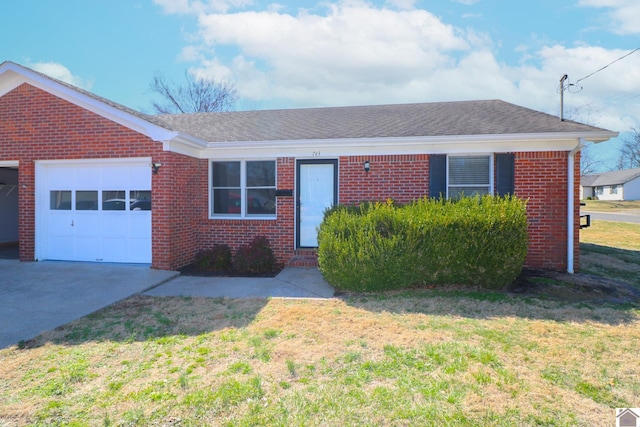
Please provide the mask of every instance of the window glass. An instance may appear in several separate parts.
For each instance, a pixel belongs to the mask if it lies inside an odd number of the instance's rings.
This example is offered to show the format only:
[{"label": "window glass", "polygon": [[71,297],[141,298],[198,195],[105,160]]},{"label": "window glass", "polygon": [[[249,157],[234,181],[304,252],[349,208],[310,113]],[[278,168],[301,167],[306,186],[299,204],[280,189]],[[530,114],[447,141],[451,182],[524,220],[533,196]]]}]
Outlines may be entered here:
[{"label": "window glass", "polygon": [[247,170],[247,187],[264,187],[268,186],[275,187],[275,161],[248,161],[246,166]]},{"label": "window glass", "polygon": [[112,190],[108,191],[102,191],[102,211],[122,211],[126,210],[126,192],[123,190]]},{"label": "window glass", "polygon": [[50,191],[50,210],[71,210],[71,191],[59,190]]},{"label": "window glass", "polygon": [[82,210],[98,210],[98,191],[76,191],[75,209],[79,211]]},{"label": "window glass", "polygon": [[457,198],[463,195],[470,196],[476,194],[480,195],[490,193],[490,156],[450,156],[448,159],[448,196],[452,198]]},{"label": "window glass", "polygon": [[214,209],[214,214],[235,214],[239,215],[241,212],[241,201],[239,189],[238,190],[218,189],[213,189]]},{"label": "window glass", "polygon": [[240,162],[212,162],[212,173],[213,187],[240,187]]},{"label": "window glass", "polygon": [[231,215],[243,217],[253,215],[260,216],[275,215],[276,203],[275,191],[276,187],[276,161],[268,161],[226,162],[212,162],[212,215]]},{"label": "window glass", "polygon": [[129,194],[130,195],[129,199],[130,203],[130,210],[139,211],[151,211],[151,191],[144,190],[131,190]]},{"label": "window glass", "polygon": [[275,193],[275,188],[271,189],[247,189],[247,214],[252,215],[274,215],[275,213],[276,200]]}]

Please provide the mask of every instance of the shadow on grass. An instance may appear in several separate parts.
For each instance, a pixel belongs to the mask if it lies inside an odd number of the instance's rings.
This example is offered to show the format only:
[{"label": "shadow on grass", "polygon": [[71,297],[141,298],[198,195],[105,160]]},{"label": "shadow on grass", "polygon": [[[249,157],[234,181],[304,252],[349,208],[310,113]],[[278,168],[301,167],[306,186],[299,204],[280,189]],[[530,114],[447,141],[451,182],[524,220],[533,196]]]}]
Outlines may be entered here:
[{"label": "shadow on grass", "polygon": [[593,244],[580,243],[582,270],[587,273],[608,278],[620,280],[639,289],[640,289],[640,251],[628,250]]},{"label": "shadow on grass", "polygon": [[35,348],[50,343],[73,346],[89,342],[99,342],[106,341],[123,342],[150,341],[169,342],[174,339],[186,336],[195,336],[221,330],[243,328],[252,322],[269,301],[260,298],[244,299],[192,297],[155,297],[140,295],[135,295],[81,318],[46,332],[32,339],[18,343],[19,348]]},{"label": "shadow on grass", "polygon": [[[509,317],[550,320],[561,322],[592,322],[615,325],[637,321],[640,314],[640,252],[610,248],[591,244],[582,244],[583,260],[583,273],[572,275],[547,271],[525,270],[516,281],[505,290],[497,291],[450,286],[440,286],[374,294],[337,293],[337,297],[349,306],[373,312],[388,312],[396,314],[417,313],[447,317],[482,319]],[[196,336],[222,330],[244,328],[252,323],[268,303],[268,299],[255,299],[159,297],[137,295],[19,344],[20,348],[32,348],[51,343],[71,346],[93,341],[136,342],[151,341],[169,341],[184,336]],[[304,304],[315,304],[312,300]]]}]

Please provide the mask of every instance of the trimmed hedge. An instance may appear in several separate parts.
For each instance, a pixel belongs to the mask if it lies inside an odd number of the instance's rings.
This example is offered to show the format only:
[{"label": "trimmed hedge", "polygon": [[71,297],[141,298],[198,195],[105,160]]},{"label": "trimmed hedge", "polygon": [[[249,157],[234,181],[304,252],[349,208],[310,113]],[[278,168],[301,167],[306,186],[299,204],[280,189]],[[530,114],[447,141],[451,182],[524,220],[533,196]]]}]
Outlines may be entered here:
[{"label": "trimmed hedge", "polygon": [[326,280],[337,289],[362,292],[401,289],[418,285],[451,284],[478,286],[493,289],[501,288],[512,282],[522,270],[527,252],[527,233],[526,202],[511,196],[502,197],[486,195],[481,197],[466,197],[456,200],[421,199],[405,206],[396,206],[391,200],[384,203],[365,203],[358,206],[337,206],[327,211],[319,228],[318,243],[318,256],[319,266]]}]

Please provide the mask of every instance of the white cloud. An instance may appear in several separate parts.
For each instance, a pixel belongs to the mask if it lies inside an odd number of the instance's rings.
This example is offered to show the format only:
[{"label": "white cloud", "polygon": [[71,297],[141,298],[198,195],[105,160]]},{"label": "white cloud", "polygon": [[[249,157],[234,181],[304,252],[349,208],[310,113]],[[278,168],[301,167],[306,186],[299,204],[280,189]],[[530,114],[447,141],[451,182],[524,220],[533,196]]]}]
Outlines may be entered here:
[{"label": "white cloud", "polygon": [[[364,2],[330,4],[325,16],[304,11],[294,15],[266,11],[258,12],[249,11],[231,14],[200,14],[199,19],[203,48],[221,50],[225,45],[237,48],[240,52],[229,66],[235,76],[241,96],[259,101],[269,98],[290,99],[293,106],[336,105],[351,103],[374,103],[378,100],[400,101],[408,94],[414,101],[425,100],[424,94],[416,94],[407,89],[428,77],[435,70],[455,64],[455,56],[485,42],[481,37],[465,37],[460,31],[444,23],[427,11],[378,9]],[[202,62],[202,70],[211,68],[209,64]],[[212,75],[220,72],[211,70]],[[261,84],[255,84],[256,77]]]},{"label": "white cloud", "polygon": [[386,0],[385,3],[386,5],[400,9],[409,10],[414,9],[416,0]]},{"label": "white cloud", "polygon": [[481,0],[451,0],[454,2],[466,5],[472,5],[477,3]]},{"label": "white cloud", "polygon": [[[325,10],[318,7],[293,14],[276,7],[261,11],[242,11],[233,13],[193,12],[199,18],[198,39],[183,50],[183,57],[196,63],[190,70],[195,76],[234,81],[243,101],[253,105],[273,107],[306,107],[479,99],[501,99],[553,114],[559,114],[559,95],[557,90],[560,77],[567,72],[572,83],[628,52],[592,46],[568,47],[550,44],[547,38],[534,36],[536,48],[518,48],[519,61],[507,65],[498,59],[498,48],[488,34],[473,28],[456,28],[425,10],[376,7],[362,0],[351,0],[337,3],[323,3]],[[624,130],[636,125],[640,112],[640,99],[635,94],[640,93],[640,52],[579,83],[583,90],[574,85],[565,94],[565,117],[614,130]],[[581,0],[594,3],[601,0]]]},{"label": "white cloud", "polygon": [[54,78],[81,88],[89,91],[93,85],[93,80],[81,78],[72,74],[70,70],[61,64],[53,62],[45,62],[43,63],[32,63],[28,65],[30,68]]},{"label": "white cloud", "polygon": [[165,14],[193,14],[213,12],[220,13],[226,13],[230,10],[236,8],[242,8],[253,4],[253,0],[153,0],[155,4],[161,7]]},{"label": "white cloud", "polygon": [[538,103],[543,101],[542,94],[556,103],[555,111],[559,113],[559,95],[556,90],[561,76],[565,73],[569,75],[569,81],[572,85],[565,92],[565,116],[589,124],[617,130],[624,130],[637,125],[640,114],[640,105],[636,94],[640,93],[640,55],[632,55],[622,61],[613,64],[602,72],[598,72],[585,79],[585,77],[628,52],[617,49],[608,50],[601,47],[585,46],[570,48],[557,45],[541,49],[536,55],[541,64],[537,67],[522,67],[514,70],[521,76],[520,81],[524,86],[520,88],[520,96],[524,103],[528,99]]},{"label": "white cloud", "polygon": [[609,30],[617,34],[640,34],[640,2],[637,0],[579,0],[579,5],[584,7],[605,8],[610,10],[606,15],[608,18],[606,22],[610,27]]}]

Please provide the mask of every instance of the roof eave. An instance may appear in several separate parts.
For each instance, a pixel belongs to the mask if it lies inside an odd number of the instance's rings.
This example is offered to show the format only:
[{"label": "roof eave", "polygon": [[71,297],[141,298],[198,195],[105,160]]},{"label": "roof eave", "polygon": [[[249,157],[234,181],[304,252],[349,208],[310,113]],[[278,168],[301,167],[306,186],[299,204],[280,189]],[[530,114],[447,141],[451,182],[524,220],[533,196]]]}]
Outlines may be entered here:
[{"label": "roof eave", "polygon": [[0,97],[23,84],[26,83],[110,120],[131,129],[148,137],[155,141],[164,141],[174,138],[177,133],[136,116],[126,111],[117,108],[62,84],[30,69],[11,62],[0,63]]},{"label": "roof eave", "polygon": [[428,152],[436,154],[441,153],[502,152],[527,151],[569,151],[574,148],[580,139],[596,142],[602,142],[616,136],[616,132],[602,131],[594,132],[577,132],[471,135],[417,136],[407,137],[314,139],[251,141],[231,141],[209,142],[200,154],[200,158],[229,157],[243,157],[248,155],[285,157],[290,156],[325,156],[371,154],[414,154]]}]

